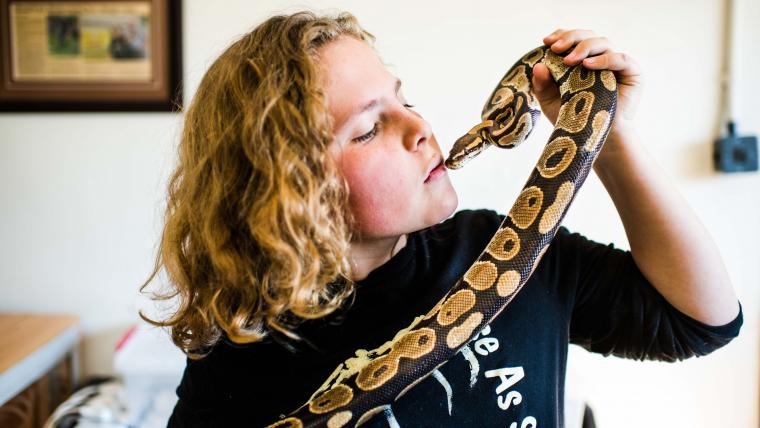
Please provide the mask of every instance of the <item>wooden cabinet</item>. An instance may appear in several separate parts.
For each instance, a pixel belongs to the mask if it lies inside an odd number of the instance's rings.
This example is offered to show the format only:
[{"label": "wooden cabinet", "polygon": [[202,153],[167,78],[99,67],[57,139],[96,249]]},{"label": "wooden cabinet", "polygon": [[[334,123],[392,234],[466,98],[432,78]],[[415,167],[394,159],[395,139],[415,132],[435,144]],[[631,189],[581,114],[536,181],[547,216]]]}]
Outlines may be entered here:
[{"label": "wooden cabinet", "polygon": [[41,427],[53,410],[73,392],[78,382],[78,347],[80,339],[77,316],[63,315],[16,314],[0,314],[0,428],[32,428]]}]

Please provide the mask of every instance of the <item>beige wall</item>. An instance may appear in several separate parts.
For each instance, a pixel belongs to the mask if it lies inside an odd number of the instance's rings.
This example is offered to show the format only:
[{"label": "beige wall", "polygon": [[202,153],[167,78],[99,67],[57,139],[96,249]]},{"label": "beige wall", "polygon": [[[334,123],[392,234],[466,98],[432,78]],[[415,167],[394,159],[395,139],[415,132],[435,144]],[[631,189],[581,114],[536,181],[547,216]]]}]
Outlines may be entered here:
[{"label": "beige wall", "polygon": [[[758,427],[758,295],[760,272],[760,174],[721,175],[711,171],[710,152],[717,114],[721,50],[722,0],[528,1],[413,2],[393,0],[381,2],[342,1],[297,3],[235,0],[216,2],[186,0],[183,13],[184,71],[188,101],[209,63],[236,37],[276,11],[293,11],[302,5],[318,9],[337,8],[351,10],[376,37],[380,53],[404,81],[405,95],[431,123],[446,153],[452,141],[476,122],[481,105],[507,67],[555,28],[590,28],[610,38],[618,48],[634,56],[644,68],[647,84],[637,117],[644,143],[698,213],[718,243],[744,307],[745,323],[741,337],[712,355],[676,364],[634,362],[596,356],[574,347],[568,364],[573,373],[568,387],[586,394],[602,427]],[[84,370],[87,374],[112,372],[111,351],[120,334],[137,319],[135,310],[149,305],[135,291],[150,271],[160,228],[166,179],[171,170],[181,119],[180,115],[144,113],[72,114],[1,114],[0,123],[0,310],[70,312],[82,316],[84,332]],[[450,174],[460,197],[460,209],[490,207],[505,213],[518,192],[550,131],[545,121],[528,144],[513,152],[492,152],[475,161],[479,166]],[[737,0],[736,110],[741,133],[760,135],[760,94],[755,77],[760,75],[760,57],[756,53],[760,35],[760,1]],[[590,177],[564,224],[594,239],[628,248],[623,228],[598,179]]]}]

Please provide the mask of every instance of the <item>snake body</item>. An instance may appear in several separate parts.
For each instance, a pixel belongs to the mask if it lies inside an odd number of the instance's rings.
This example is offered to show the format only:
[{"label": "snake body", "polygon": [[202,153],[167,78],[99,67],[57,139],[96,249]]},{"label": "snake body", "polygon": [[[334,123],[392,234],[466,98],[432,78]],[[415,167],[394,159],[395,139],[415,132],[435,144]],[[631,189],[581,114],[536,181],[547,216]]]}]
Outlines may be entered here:
[{"label": "snake body", "polygon": [[288,416],[268,427],[357,427],[383,410],[452,357],[473,337],[505,308],[532,274],[557,231],[561,221],[587,175],[608,134],[614,116],[617,99],[617,84],[613,72],[588,70],[580,65],[566,66],[562,57],[543,45],[527,53],[508,70],[490,96],[481,113],[481,122],[456,141],[445,163],[448,168],[457,169],[491,145],[506,148],[515,147],[528,136],[541,112],[539,102],[531,91],[533,65],[543,61],[559,86],[561,98],[559,114],[552,134],[539,160],[508,214],[483,252],[446,295],[427,314],[416,317],[408,327],[398,332],[393,339],[374,350],[357,350],[356,355],[342,363],[307,402]]}]

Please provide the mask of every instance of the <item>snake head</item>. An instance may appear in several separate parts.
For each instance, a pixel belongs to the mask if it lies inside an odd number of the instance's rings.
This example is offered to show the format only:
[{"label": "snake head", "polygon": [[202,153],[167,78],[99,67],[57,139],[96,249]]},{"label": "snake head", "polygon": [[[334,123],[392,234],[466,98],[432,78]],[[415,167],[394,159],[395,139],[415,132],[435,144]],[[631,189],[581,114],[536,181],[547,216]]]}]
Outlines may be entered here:
[{"label": "snake head", "polygon": [[488,135],[493,124],[493,120],[486,120],[475,126],[466,134],[456,140],[447,158],[444,163],[447,169],[458,169],[471,159],[493,144]]}]

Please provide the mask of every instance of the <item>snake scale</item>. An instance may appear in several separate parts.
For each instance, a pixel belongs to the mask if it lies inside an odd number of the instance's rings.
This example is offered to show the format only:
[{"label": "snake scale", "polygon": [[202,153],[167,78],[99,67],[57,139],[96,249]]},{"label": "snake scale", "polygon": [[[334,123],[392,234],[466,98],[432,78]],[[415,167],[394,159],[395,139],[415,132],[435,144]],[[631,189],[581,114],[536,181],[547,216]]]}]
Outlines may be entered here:
[{"label": "snake scale", "polygon": [[374,350],[357,350],[356,355],[342,363],[303,406],[269,427],[358,427],[383,410],[452,357],[472,338],[507,306],[531,275],[548,247],[578,190],[585,180],[607,136],[614,117],[617,99],[617,83],[612,71],[588,70],[580,65],[566,66],[562,55],[556,54],[545,45],[527,53],[508,70],[487,101],[481,113],[481,122],[456,141],[445,163],[447,168],[458,168],[491,145],[511,149],[527,138],[541,112],[539,102],[531,90],[533,66],[541,61],[545,64],[559,86],[561,96],[559,114],[550,139],[510,211],[483,252],[452,288],[427,314],[416,317],[408,327],[398,332],[393,339]]}]

